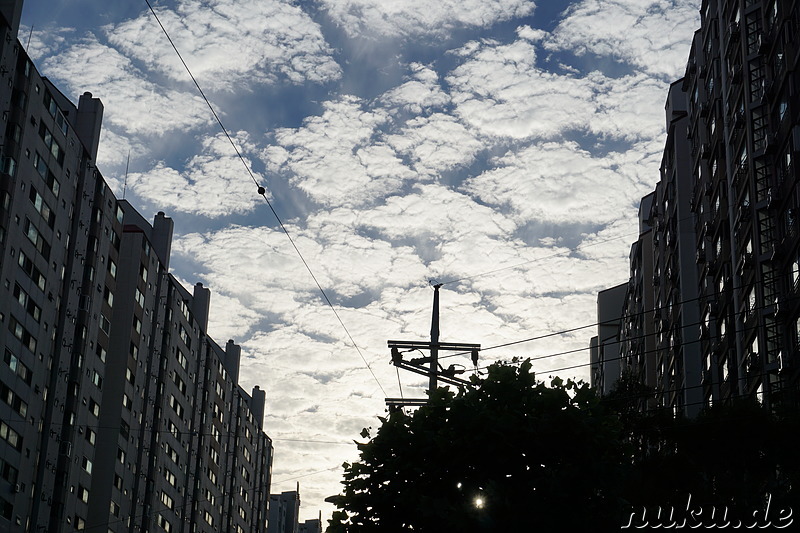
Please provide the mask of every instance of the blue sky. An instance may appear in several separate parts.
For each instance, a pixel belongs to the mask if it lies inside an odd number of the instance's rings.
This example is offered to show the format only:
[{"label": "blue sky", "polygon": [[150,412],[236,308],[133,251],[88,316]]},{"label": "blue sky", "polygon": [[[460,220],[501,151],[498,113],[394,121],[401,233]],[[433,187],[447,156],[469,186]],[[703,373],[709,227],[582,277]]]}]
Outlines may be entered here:
[{"label": "blue sky", "polygon": [[[243,346],[242,383],[246,390],[257,384],[267,391],[266,431],[275,439],[274,491],[289,490],[300,480],[304,519],[331,512],[322,499],[339,491],[340,464],[357,456],[351,441],[384,411],[383,398],[401,393],[386,347],[386,339],[418,340],[430,335],[431,279],[448,282],[442,289],[442,340],[498,345],[595,322],[596,291],[627,280],[629,244],[637,238],[637,202],[656,184],[664,136],[664,105],[668,84],[682,76],[693,32],[699,26],[699,1],[593,0],[550,2],[523,0],[326,0],[291,2],[275,0],[175,0],[154,2],[157,13],[216,109],[360,349],[356,351],[193,86],[144,2],[26,0],[20,35],[35,62],[74,102],[86,90],[103,100],[106,114],[97,165],[120,197],[130,151],[126,197],[148,217],[163,210],[175,220],[172,272],[189,285],[199,280],[212,289],[210,334],[222,344],[230,337]],[[483,363],[515,356],[538,356],[586,347],[593,330],[585,330],[485,353]],[[588,362],[588,351],[536,361],[538,373]],[[405,396],[422,396],[426,381],[405,373],[399,377]],[[562,376],[589,378],[586,367],[560,372]]]}]

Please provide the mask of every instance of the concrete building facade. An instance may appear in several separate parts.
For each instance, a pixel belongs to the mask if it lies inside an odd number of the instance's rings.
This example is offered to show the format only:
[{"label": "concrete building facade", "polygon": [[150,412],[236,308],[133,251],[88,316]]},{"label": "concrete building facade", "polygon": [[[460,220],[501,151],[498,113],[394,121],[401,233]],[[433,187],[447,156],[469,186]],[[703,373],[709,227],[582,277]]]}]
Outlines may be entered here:
[{"label": "concrete building facade", "polygon": [[136,532],[265,532],[267,527],[273,444],[263,430],[265,393],[256,386],[249,394],[238,385],[240,348],[231,340],[222,347],[206,335],[211,291],[197,283],[190,293],[168,272],[173,221],[160,212],[150,224],[127,202],[116,198],[95,165],[104,109],[100,100],[86,92],[75,107],[48,79],[41,77],[16,38],[22,1],[0,1],[0,69],[4,83],[0,83],[2,165],[0,175],[0,354],[0,530],[12,532],[59,531]]},{"label": "concrete building facade", "polygon": [[[800,97],[797,64],[800,41],[800,4],[790,0],[703,0],[701,8],[701,28],[695,33],[684,78],[671,86],[667,104],[667,138],[660,178],[651,201],[653,287],[645,289],[652,295],[652,304],[629,305],[629,319],[620,334],[629,367],[655,391],[654,404],[691,416],[705,406],[743,396],[754,397],[771,409],[797,405],[800,365],[800,255],[797,226],[800,213],[797,158],[800,151]],[[633,291],[641,292],[632,253],[629,302],[639,302]],[[646,315],[643,328],[628,324],[636,317]],[[642,338],[654,348],[636,346]],[[650,350],[656,358],[649,365]]]}]

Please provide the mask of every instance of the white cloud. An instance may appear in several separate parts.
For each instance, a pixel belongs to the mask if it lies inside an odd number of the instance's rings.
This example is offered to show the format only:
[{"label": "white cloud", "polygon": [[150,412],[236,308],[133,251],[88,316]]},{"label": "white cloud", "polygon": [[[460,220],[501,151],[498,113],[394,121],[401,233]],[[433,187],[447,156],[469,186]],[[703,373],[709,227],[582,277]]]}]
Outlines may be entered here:
[{"label": "white cloud", "polygon": [[415,171],[424,175],[432,175],[457,167],[467,165],[473,161],[478,152],[484,148],[483,143],[473,135],[471,131],[451,115],[437,113],[427,117],[419,117],[408,121],[399,133],[388,137],[387,141],[399,153],[408,156]]},{"label": "white cloud", "polygon": [[598,158],[573,143],[542,143],[511,152],[499,159],[497,167],[467,181],[465,185],[467,190],[485,203],[495,206],[502,211],[510,210],[508,215],[524,223],[529,221],[548,222],[559,224],[605,224],[619,218],[620,208],[628,209],[640,194],[630,176],[620,173],[612,158]]},{"label": "white cloud", "polygon": [[532,14],[535,6],[531,0],[440,0],[436,2],[428,2],[424,0],[410,0],[391,2],[379,0],[322,0],[323,5],[333,20],[344,28],[350,36],[385,36],[400,37],[427,36],[445,38],[455,29],[467,27],[489,27],[496,23]]},{"label": "white cloud", "polygon": [[130,60],[113,48],[103,45],[93,36],[89,35],[78,44],[65,49],[57,55],[48,57],[44,62],[43,74],[64,82],[74,94],[80,94],[88,90],[102,100],[105,108],[104,119],[118,130],[137,135],[162,135],[171,130],[186,130],[210,123],[211,115],[204,101],[198,96],[163,87],[147,80],[143,73],[133,66]]},{"label": "white cloud", "polygon": [[388,91],[381,96],[381,101],[391,106],[396,106],[418,114],[430,108],[442,107],[449,103],[449,97],[441,88],[437,73],[427,66],[417,63],[412,63],[410,67],[412,74],[407,81],[395,88]]},{"label": "white cloud", "polygon": [[656,2],[649,0],[583,0],[572,5],[554,32],[554,39],[549,46],[554,49],[570,50],[580,54],[589,53],[617,58],[633,65],[652,75],[667,77],[670,81],[680,76],[685,66],[688,55],[688,43],[699,24],[699,2],[695,0],[673,0],[669,2]]},{"label": "white cloud", "polygon": [[[227,139],[222,133],[212,137],[205,137],[201,142],[202,151],[188,160],[182,170],[169,167],[163,162],[158,162],[154,168],[142,173],[131,173],[128,177],[128,187],[137,194],[163,209],[171,209],[213,217],[249,212],[264,199],[257,193],[257,188]],[[254,149],[245,132],[241,132],[233,139],[242,154]],[[253,173],[257,181],[263,184],[263,178],[257,173]],[[248,160],[248,166],[253,167]]]},{"label": "white cloud", "polygon": [[326,102],[322,116],[308,117],[300,128],[284,128],[276,131],[275,137],[277,144],[265,150],[263,156],[271,171],[288,173],[292,182],[313,200],[328,206],[344,205],[349,206],[363,205],[398,190],[404,181],[414,177],[414,173],[404,165],[389,145],[381,139],[380,127],[390,120],[389,114],[382,110],[366,111],[361,100],[352,96],[343,96],[339,100]]},{"label": "white cloud", "polygon": [[103,128],[101,131],[100,141],[98,149],[97,162],[98,166],[102,168],[107,167],[124,168],[128,160],[128,153],[132,159],[146,155],[148,151],[147,147],[129,136],[117,134],[111,128]]},{"label": "white cloud", "polygon": [[[297,6],[289,2],[274,0],[179,0],[175,9],[158,8],[156,12],[173,41],[202,85],[213,89],[236,90],[243,83],[272,83],[283,77],[296,84],[306,82],[323,83],[338,79],[341,75],[340,68],[331,56],[332,52],[317,24]],[[140,61],[175,80],[186,80],[187,75],[182,65],[149,11],[136,18],[105,28],[109,41]]]},{"label": "white cloud", "polygon": [[566,130],[583,128],[587,118],[594,113],[595,107],[592,102],[593,92],[590,84],[579,78],[549,73],[538,68],[535,44],[527,39],[521,38],[509,44],[501,44],[494,41],[472,42],[453,52],[465,60],[447,76],[457,116],[484,135],[516,138],[551,138]]},{"label": "white cloud", "polygon": [[67,43],[68,39],[74,39],[75,29],[67,27],[50,27],[46,30],[38,29],[32,29],[24,24],[20,26],[18,37],[23,44],[29,57],[35,62],[39,62],[46,57],[52,55],[62,48]]}]

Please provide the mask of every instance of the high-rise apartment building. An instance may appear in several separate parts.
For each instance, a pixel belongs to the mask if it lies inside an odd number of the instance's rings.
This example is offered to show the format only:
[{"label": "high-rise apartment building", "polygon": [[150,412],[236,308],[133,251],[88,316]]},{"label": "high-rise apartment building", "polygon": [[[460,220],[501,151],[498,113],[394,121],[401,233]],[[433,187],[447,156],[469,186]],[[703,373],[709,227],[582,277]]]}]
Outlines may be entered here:
[{"label": "high-rise apartment building", "polygon": [[80,530],[102,532],[265,532],[267,526],[272,458],[272,443],[263,430],[265,395],[257,386],[250,395],[238,385],[240,348],[230,340],[223,348],[206,335],[211,292],[198,283],[190,293],[168,272],[173,221],[160,212],[150,224],[128,202],[115,198],[95,164],[104,107],[98,99],[84,93],[76,107],[46,78],[41,77],[16,38],[22,1],[0,1],[0,109],[2,113],[0,183],[0,367],[0,532],[57,532]]},{"label": "high-rise apartment building", "polygon": [[[667,102],[668,136],[659,180],[652,198],[646,197],[650,212],[640,218],[652,225],[652,247],[641,238],[636,245],[648,257],[632,256],[626,319],[619,333],[625,369],[656,390],[653,403],[691,416],[706,406],[738,396],[754,396],[770,408],[798,404],[798,375],[800,368],[800,255],[797,229],[800,204],[797,160],[800,150],[800,97],[797,64],[800,41],[800,3],[790,0],[703,0],[701,8],[701,27],[694,36],[684,78],[672,85]],[[639,265],[652,264],[652,280],[638,275]]]}]

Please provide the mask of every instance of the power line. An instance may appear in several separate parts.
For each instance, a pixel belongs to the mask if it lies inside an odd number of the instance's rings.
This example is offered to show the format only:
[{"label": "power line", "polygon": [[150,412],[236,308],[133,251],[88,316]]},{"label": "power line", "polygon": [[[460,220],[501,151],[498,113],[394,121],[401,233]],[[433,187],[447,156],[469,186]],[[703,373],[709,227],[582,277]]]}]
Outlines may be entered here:
[{"label": "power line", "polygon": [[[497,273],[503,271],[517,268],[532,263],[567,255],[590,247],[630,237],[632,235],[638,235],[641,237],[645,233],[635,232],[628,233],[607,239],[579,245],[549,255],[494,269],[442,282],[442,285],[448,285],[462,281],[474,279]],[[678,222],[692,219],[697,216],[694,213],[688,216],[674,219]],[[487,255],[491,256],[491,253]]]},{"label": "power line", "polygon": [[327,304],[331,309],[354,347],[381,390],[385,396],[386,392],[338,313],[312,270],[268,198],[265,187],[261,186],[232,138],[193,74],[164,26],[149,1],[145,0],[151,12],[203,99],[245,168],[248,174],[258,189],[258,193],[262,196],[276,220],[318,288]]}]

